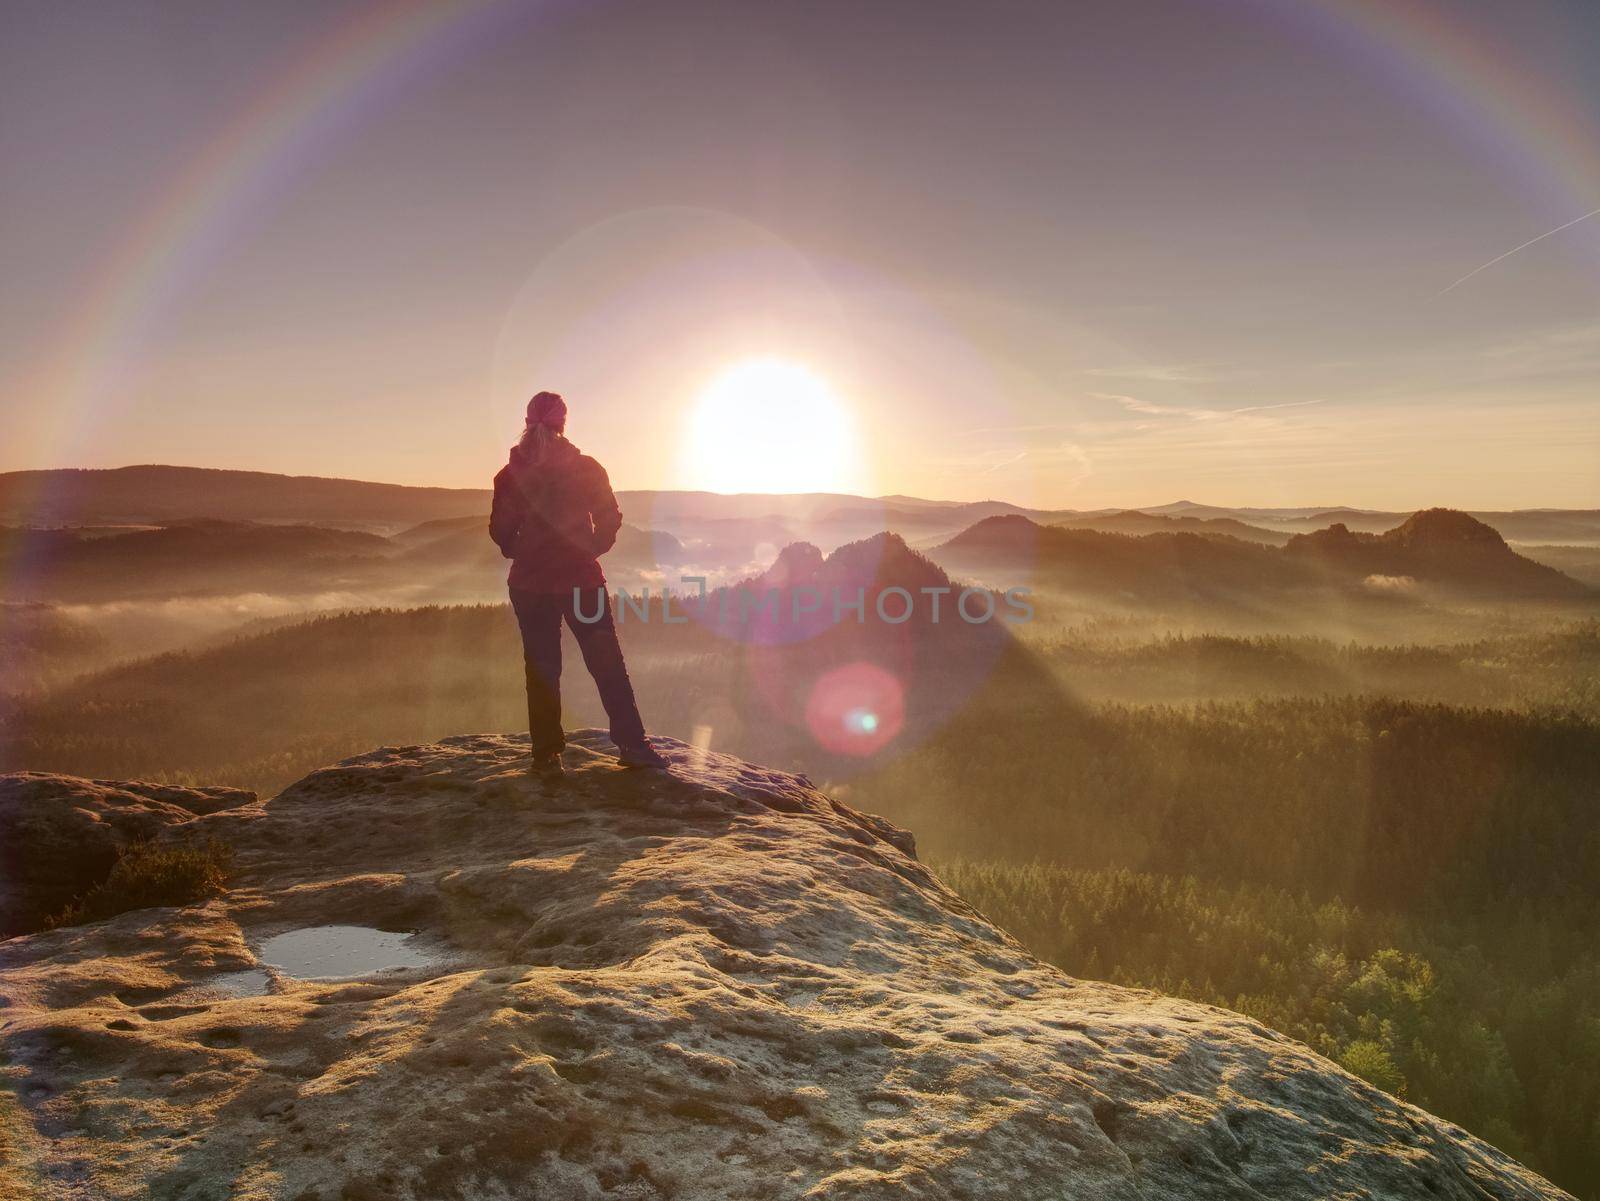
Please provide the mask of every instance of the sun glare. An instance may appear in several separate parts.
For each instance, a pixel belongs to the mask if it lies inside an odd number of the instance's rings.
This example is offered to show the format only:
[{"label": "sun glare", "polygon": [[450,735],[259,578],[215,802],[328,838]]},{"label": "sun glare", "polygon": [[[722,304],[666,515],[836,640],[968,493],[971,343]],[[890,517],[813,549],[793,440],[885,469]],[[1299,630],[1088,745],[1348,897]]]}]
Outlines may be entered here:
[{"label": "sun glare", "polygon": [[683,460],[686,487],[722,492],[850,491],[860,487],[860,453],[853,414],[826,381],[799,364],[772,357],[741,361],[723,370],[699,393],[685,436]]}]

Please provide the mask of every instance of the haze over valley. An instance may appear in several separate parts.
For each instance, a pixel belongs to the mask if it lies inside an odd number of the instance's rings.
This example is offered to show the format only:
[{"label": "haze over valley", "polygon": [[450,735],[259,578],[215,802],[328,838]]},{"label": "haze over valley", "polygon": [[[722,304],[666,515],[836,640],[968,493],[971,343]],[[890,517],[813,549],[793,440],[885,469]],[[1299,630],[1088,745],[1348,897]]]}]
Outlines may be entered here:
[{"label": "haze over valley", "polygon": [[[915,828],[923,849],[972,900],[1068,970],[1164,989],[1257,1014],[1388,1089],[1451,1117],[1567,1183],[1600,1180],[1588,1129],[1600,1113],[1600,1062],[1575,1049],[1594,1012],[1593,848],[1600,844],[1591,773],[1600,756],[1600,595],[1585,574],[1600,549],[1600,512],[1224,508],[1186,503],[1083,513],[912,497],[623,492],[624,531],[603,561],[612,589],[653,596],[652,620],[623,615],[621,633],[640,701],[658,731],[697,747],[805,773],[837,798]],[[525,725],[515,625],[503,600],[505,563],[487,537],[486,493],[152,467],[0,477],[6,678],[0,721],[0,768],[275,791],[317,767],[374,746],[427,742],[461,730],[510,731]],[[915,595],[1026,588],[1030,620],[1001,605],[994,621],[879,620],[872,601],[890,587]],[[794,596],[863,589],[869,621],[792,617]],[[717,589],[776,590],[775,616],[717,621]],[[592,691],[568,684],[567,725],[604,722]],[[1528,920],[1561,931],[1561,947],[1526,942]],[[1201,939],[1191,927],[1215,906],[1232,916]],[[705,576],[711,601],[699,606],[682,576]],[[678,623],[662,621],[661,591],[672,590]],[[1571,1048],[1558,1064],[1538,1048]]]}]

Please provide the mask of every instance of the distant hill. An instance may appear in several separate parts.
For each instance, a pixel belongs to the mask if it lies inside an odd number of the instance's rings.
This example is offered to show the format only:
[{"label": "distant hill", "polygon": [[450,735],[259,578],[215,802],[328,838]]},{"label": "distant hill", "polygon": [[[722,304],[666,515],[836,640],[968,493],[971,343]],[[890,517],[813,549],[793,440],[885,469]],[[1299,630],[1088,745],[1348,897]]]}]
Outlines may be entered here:
[{"label": "distant hill", "polygon": [[[481,514],[423,522],[389,538],[367,532],[308,525],[270,524],[202,519],[148,528],[113,530],[0,528],[0,601],[98,603],[127,600],[257,593],[281,595],[356,592],[370,603],[413,603],[484,599],[500,593],[506,572],[506,562],[487,534],[487,517]],[[640,577],[688,562],[687,552],[673,535],[623,525],[615,547],[601,560],[615,583],[634,587]]]},{"label": "distant hill", "polygon": [[1023,514],[1039,519],[1046,519],[1050,514],[999,501],[985,501],[968,503],[910,503],[888,504],[877,502],[863,502],[838,508],[824,514],[818,519],[824,523],[868,522],[880,529],[952,528],[967,525],[990,516],[1013,514]]},{"label": "distant hill", "polygon": [[1517,510],[1513,511],[1472,511],[1471,515],[1492,526],[1511,542],[1548,542],[1574,544],[1600,545],[1600,510]]},{"label": "distant hill", "polygon": [[[1142,507],[1134,511],[1160,516],[1237,520],[1274,531],[1310,532],[1339,523],[1356,532],[1382,533],[1399,526],[1410,516],[1410,512],[1373,510],[1344,506],[1297,508],[1218,507],[1182,501],[1167,505]],[[1498,530],[1508,541],[1600,545],[1600,510],[1527,509],[1506,511],[1466,510],[1469,515]]]},{"label": "distant hill", "polygon": [[1234,537],[1246,541],[1278,546],[1285,545],[1291,536],[1288,532],[1261,528],[1231,517],[1217,517],[1177,516],[1149,513],[1139,510],[1126,510],[1104,514],[1080,516],[1052,523],[1059,528],[1095,530],[1108,533],[1136,534],[1189,532],[1204,535]]},{"label": "distant hill", "polygon": [[1041,525],[1021,516],[987,518],[932,551],[933,558],[952,572],[975,574],[998,586],[1046,581],[1083,592],[1125,594],[1151,600],[1177,597],[1218,598],[1308,583],[1307,573],[1285,560],[1276,548],[1229,537],[1182,532],[1135,535]]},{"label": "distant hill", "polygon": [[[1538,542],[1600,546],[1600,510],[1521,510],[1503,511],[1471,510],[1468,515],[1493,528],[1512,543]],[[1262,514],[1250,519],[1264,522],[1276,528],[1305,534],[1340,523],[1355,532],[1384,533],[1403,524],[1412,515],[1405,512],[1388,512],[1338,508],[1318,511],[1306,515],[1284,516]],[[1240,514],[1248,515],[1250,511],[1241,509]]]},{"label": "distant hill", "polygon": [[[486,514],[426,522],[393,536],[388,542],[398,549],[400,558],[407,562],[488,565],[501,574],[506,569],[503,557],[488,535],[488,518]],[[625,523],[620,529],[616,545],[602,560],[609,571],[633,571],[678,565],[688,561],[684,546],[672,534],[641,529]]]},{"label": "distant hill", "polygon": [[1384,535],[1354,533],[1342,525],[1293,538],[1281,549],[1230,537],[1182,532],[1135,536],[1040,525],[1018,515],[983,520],[934,550],[933,557],[949,570],[981,573],[992,581],[995,573],[1010,573],[1019,583],[1035,577],[1079,591],[1123,593],[1144,601],[1179,596],[1236,599],[1275,590],[1363,586],[1372,578],[1445,586],[1470,595],[1572,600],[1590,595],[1589,589],[1557,571],[1520,556],[1492,529],[1466,513],[1430,509]]},{"label": "distant hill", "polygon": [[269,473],[169,466],[134,466],[103,470],[69,469],[0,473],[0,521],[20,525],[162,522],[198,518],[260,522],[288,522],[383,529],[408,527],[424,521],[487,512],[490,501],[489,490],[416,487],[340,479],[278,475]]},{"label": "distant hill", "polygon": [[1521,545],[1517,552],[1534,561],[1553,568],[1595,589],[1600,589],[1600,546],[1538,545]]},{"label": "distant hill", "polygon": [[486,538],[490,514],[486,510],[469,516],[429,520],[395,533],[389,540],[396,546],[405,549],[420,547],[440,540],[474,532]]},{"label": "distant hill", "polygon": [[1283,524],[1307,531],[1326,528],[1335,524],[1341,524],[1353,530],[1376,533],[1382,533],[1397,526],[1405,520],[1407,514],[1394,512],[1377,512],[1343,508],[1318,512]]},{"label": "distant hill", "polygon": [[[1042,524],[1060,523],[1115,532],[1184,531],[1233,534],[1251,541],[1275,541],[1280,535],[1309,532],[1338,523],[1354,531],[1380,533],[1400,525],[1409,514],[1330,505],[1290,508],[1225,507],[1186,501],[1127,509],[1036,509],[998,500],[950,501],[893,495],[871,498],[842,493],[748,494],[624,489],[617,494],[627,520],[636,527],[667,531],[685,542],[699,541],[697,562],[714,549],[730,562],[800,539],[834,547],[888,528],[922,540],[956,532],[990,516],[1023,516]],[[432,521],[472,518],[489,510],[490,490],[419,487],[343,479],[176,466],[144,465],[107,469],[57,469],[0,473],[0,523],[20,526],[161,524],[198,518],[265,523],[312,524],[392,534]],[[1600,546],[1600,510],[1471,511],[1513,542]],[[1176,526],[1143,528],[1132,514],[1174,520]],[[1246,528],[1195,525],[1191,522],[1236,522]]]},{"label": "distant hill", "polygon": [[[203,518],[268,523],[301,523],[398,533],[438,521],[475,519],[490,510],[490,490],[420,487],[331,478],[177,466],[143,465],[106,469],[55,469],[0,473],[0,524],[23,526],[165,523]],[[626,516],[635,527],[667,530],[676,535],[708,522],[753,523],[762,540],[791,541],[799,523],[860,518],[877,530],[893,525],[882,517],[891,511],[911,524],[920,510],[958,510],[936,520],[941,528],[957,528],[994,512],[1023,511],[999,500],[972,504],[899,498],[872,499],[844,493],[748,494],[623,489],[616,494]]]},{"label": "distant hill", "polygon": [[1560,598],[1588,595],[1591,590],[1555,569],[1513,552],[1497,530],[1466,513],[1445,509],[1430,509],[1412,515],[1397,527],[1382,534],[1353,532],[1342,524],[1292,538],[1283,552],[1291,559],[1329,569],[1344,576],[1407,578],[1485,595]]},{"label": "distant hill", "polygon": [[[1248,520],[1281,520],[1306,519],[1336,506],[1280,507],[1222,506],[1180,500],[1175,502],[1152,506],[1137,506],[1137,511],[1155,515],[1183,516],[1202,518],[1219,518],[1232,517]],[[1364,510],[1349,510],[1358,513]]]},{"label": "distant hill", "polygon": [[0,571],[6,600],[48,600],[89,603],[133,598],[263,591],[325,590],[367,580],[380,568],[391,548],[387,539],[369,533],[304,525],[268,525],[234,521],[202,520],[106,535],[101,531],[0,529]]}]

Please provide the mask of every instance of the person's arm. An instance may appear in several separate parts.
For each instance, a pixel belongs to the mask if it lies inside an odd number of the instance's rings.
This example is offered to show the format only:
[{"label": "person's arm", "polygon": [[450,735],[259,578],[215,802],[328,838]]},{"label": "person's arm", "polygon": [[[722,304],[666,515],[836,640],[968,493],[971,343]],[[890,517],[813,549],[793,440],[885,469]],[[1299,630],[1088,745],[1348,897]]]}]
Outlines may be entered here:
[{"label": "person's arm", "polygon": [[502,470],[494,479],[493,500],[488,533],[506,559],[514,558],[515,543],[523,520],[522,500],[506,471]]},{"label": "person's arm", "polygon": [[594,532],[594,554],[597,558],[610,550],[615,544],[622,522],[621,512],[605,471],[598,463],[593,463],[589,509]]}]

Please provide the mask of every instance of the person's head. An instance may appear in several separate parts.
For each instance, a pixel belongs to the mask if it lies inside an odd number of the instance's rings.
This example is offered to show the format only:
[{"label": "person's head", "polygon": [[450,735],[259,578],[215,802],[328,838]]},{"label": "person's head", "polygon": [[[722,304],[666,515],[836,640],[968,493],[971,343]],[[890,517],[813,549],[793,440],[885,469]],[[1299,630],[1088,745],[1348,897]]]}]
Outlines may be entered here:
[{"label": "person's head", "polygon": [[527,427],[544,426],[558,434],[564,432],[567,413],[567,408],[563,398],[555,392],[540,391],[529,401],[526,412],[526,423]]},{"label": "person's head", "polygon": [[527,407],[525,428],[517,446],[525,460],[540,464],[545,460],[551,447],[563,436],[567,413],[566,405],[560,394],[541,391],[530,400]]}]

